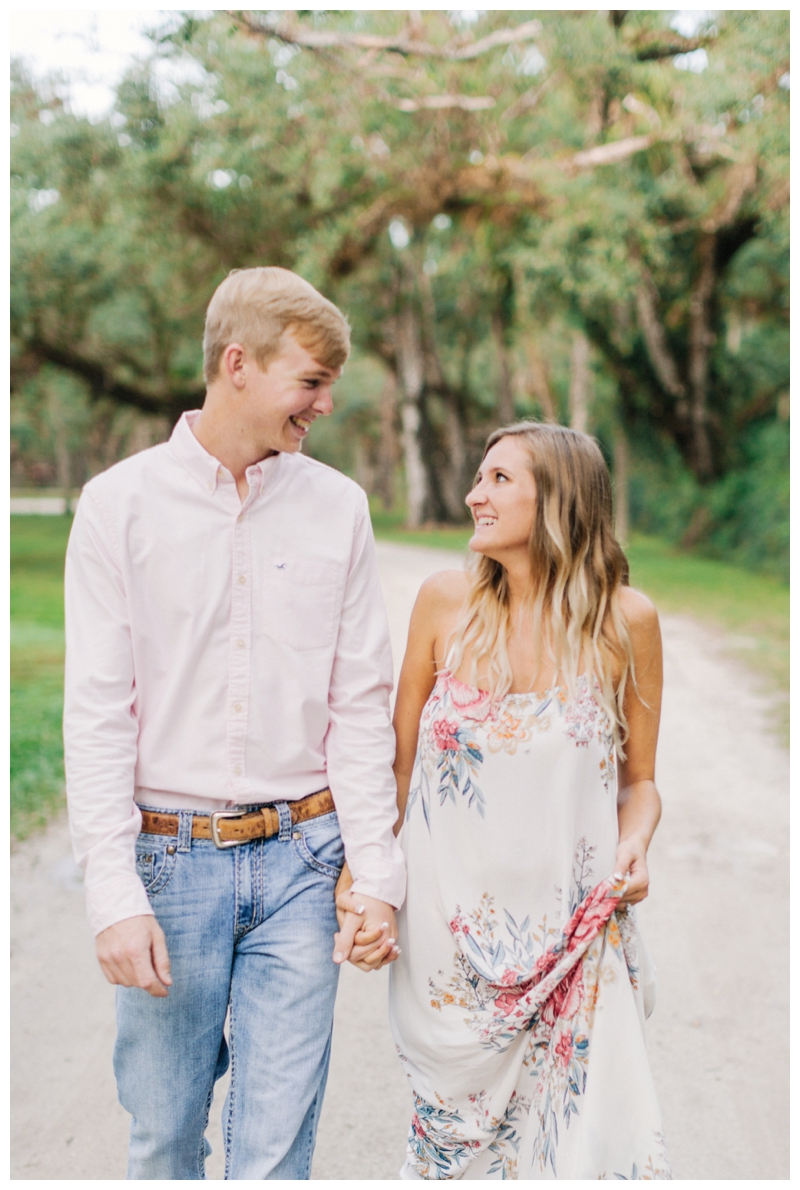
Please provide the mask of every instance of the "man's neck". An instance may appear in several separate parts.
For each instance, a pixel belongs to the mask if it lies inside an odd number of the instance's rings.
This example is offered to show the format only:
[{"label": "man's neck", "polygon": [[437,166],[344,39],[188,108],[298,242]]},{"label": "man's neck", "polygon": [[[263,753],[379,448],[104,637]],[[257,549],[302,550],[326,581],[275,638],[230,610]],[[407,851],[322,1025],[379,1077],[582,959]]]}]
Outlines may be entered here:
[{"label": "man's neck", "polygon": [[233,475],[241,500],[245,500],[249,489],[246,477],[247,468],[279,452],[261,448],[251,440],[243,429],[234,425],[215,408],[206,403],[191,427],[192,433],[203,448],[223,465]]}]

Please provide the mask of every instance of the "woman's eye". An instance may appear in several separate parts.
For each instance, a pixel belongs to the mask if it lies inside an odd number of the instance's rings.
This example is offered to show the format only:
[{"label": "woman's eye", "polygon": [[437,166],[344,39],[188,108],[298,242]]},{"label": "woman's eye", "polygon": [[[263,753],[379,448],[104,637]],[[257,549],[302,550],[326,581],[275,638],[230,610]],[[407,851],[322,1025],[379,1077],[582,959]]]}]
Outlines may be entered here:
[{"label": "woman's eye", "polygon": [[498,483],[502,481],[505,482],[507,481],[507,477],[501,473],[497,473],[496,478],[496,480]]}]

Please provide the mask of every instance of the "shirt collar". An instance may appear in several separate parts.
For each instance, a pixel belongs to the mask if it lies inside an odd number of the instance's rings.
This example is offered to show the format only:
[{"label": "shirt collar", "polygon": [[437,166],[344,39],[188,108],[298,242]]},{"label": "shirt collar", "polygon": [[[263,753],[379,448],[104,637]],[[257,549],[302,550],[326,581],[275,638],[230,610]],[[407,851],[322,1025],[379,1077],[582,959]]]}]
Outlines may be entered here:
[{"label": "shirt collar", "polygon": [[[224,469],[222,464],[202,446],[192,431],[192,427],[201,413],[200,409],[184,412],[175,426],[169,441],[170,450],[177,459],[195,478],[206,491],[214,492]],[[251,489],[261,490],[265,485],[265,480],[276,470],[281,457],[279,453],[254,463],[246,469],[246,474]]]}]

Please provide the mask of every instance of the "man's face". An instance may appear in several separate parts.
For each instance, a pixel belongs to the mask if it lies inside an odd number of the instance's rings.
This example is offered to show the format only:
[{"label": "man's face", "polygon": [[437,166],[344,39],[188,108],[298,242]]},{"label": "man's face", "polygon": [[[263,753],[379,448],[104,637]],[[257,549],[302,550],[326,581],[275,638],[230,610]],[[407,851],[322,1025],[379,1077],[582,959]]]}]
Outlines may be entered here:
[{"label": "man's face", "polygon": [[266,371],[261,371],[252,355],[245,351],[244,368],[246,381],[242,395],[244,399],[242,406],[248,429],[263,447],[265,455],[271,452],[295,452],[299,450],[315,418],[332,413],[332,384],[341,376],[342,368],[329,369],[317,362],[310,353],[297,342],[293,334],[287,330],[282,339],[281,351],[269,364]]}]

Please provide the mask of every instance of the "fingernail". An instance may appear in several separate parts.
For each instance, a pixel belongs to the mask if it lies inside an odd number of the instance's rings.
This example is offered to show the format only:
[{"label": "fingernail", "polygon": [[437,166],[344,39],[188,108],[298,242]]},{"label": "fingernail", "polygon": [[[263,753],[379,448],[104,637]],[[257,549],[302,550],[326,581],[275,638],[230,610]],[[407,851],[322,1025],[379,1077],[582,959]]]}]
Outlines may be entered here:
[{"label": "fingernail", "polygon": [[365,906],[361,905],[362,906],[358,906],[355,910],[356,914],[363,914],[365,911]]},{"label": "fingernail", "polygon": [[394,953],[397,955],[402,954],[401,949],[399,946],[395,946],[394,949]]},{"label": "fingernail", "polygon": [[333,956],[333,961],[337,963],[341,963],[344,958],[343,952],[336,951]]},{"label": "fingernail", "polygon": [[395,943],[395,939],[391,938],[387,939],[387,946],[393,947]]},{"label": "fingernail", "polygon": [[388,930],[389,926],[387,922],[383,922],[380,929],[384,929]]},{"label": "fingernail", "polygon": [[613,879],[617,881],[621,881],[623,878],[622,874],[614,871],[613,875]]}]

